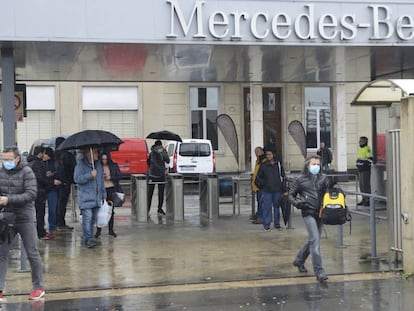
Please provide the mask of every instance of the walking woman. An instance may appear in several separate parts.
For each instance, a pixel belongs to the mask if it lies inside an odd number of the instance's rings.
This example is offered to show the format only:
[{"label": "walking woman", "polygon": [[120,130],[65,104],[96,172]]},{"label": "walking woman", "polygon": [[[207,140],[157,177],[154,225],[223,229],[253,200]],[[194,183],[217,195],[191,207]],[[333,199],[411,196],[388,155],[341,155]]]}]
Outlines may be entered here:
[{"label": "walking woman", "polygon": [[[104,179],[104,183],[106,191],[107,196],[107,200],[112,201],[114,196],[118,192],[122,192],[122,190],[119,182],[122,176],[119,167],[117,163],[113,162],[110,156],[110,152],[103,152],[101,155],[101,161],[103,169]],[[117,237],[117,235],[114,231],[114,205],[112,208],[112,214],[110,220],[108,224],[108,233],[110,236]],[[97,239],[101,234],[102,228],[98,227],[95,236]]]},{"label": "walking woman", "polygon": [[323,268],[320,250],[320,239],[322,227],[319,216],[319,211],[324,193],[330,188],[330,181],[328,177],[321,172],[321,161],[319,155],[310,155],[305,161],[305,165],[301,175],[294,180],[289,190],[289,199],[294,206],[301,210],[302,215],[308,234],[308,240],[304,246],[299,251],[294,260],[293,265],[298,268],[299,272],[306,274],[307,270],[304,264],[308,256],[311,255],[313,268],[315,274],[318,281],[322,282],[328,279]]}]

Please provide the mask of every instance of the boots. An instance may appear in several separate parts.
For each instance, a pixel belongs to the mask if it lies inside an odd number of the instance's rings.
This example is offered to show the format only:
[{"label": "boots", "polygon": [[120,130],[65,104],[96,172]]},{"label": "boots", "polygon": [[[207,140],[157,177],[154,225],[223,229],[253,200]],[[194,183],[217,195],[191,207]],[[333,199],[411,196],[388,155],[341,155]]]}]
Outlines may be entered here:
[{"label": "boots", "polygon": [[103,230],[101,228],[97,227],[97,230],[94,236],[95,238],[99,238],[101,234],[101,230]]}]

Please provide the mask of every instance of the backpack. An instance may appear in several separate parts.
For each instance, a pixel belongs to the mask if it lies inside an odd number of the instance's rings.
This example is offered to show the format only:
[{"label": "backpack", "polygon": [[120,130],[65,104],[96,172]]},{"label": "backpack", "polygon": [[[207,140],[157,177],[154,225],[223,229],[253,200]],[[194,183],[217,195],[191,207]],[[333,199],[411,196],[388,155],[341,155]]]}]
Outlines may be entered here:
[{"label": "backpack", "polygon": [[322,207],[320,210],[320,217],[322,224],[329,225],[340,225],[344,224],[352,218],[349,212],[345,202],[345,195],[342,189],[338,187],[332,187],[324,194],[322,203]]}]

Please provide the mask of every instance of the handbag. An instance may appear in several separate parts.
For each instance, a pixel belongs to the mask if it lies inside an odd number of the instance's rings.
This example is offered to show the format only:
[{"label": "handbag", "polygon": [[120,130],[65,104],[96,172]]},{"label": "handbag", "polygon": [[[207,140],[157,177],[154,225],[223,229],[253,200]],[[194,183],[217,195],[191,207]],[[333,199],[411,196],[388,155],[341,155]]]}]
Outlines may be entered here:
[{"label": "handbag", "polygon": [[101,228],[107,225],[112,215],[112,209],[113,207],[111,202],[106,200],[103,200],[99,209],[97,216],[97,221],[96,226],[100,228]]},{"label": "handbag", "polygon": [[14,226],[15,222],[16,216],[14,212],[6,212],[3,207],[0,211],[0,243],[3,242],[8,241],[9,244],[11,242],[9,236],[9,229]]},{"label": "handbag", "polygon": [[125,193],[121,192],[113,192],[112,196],[111,197],[112,202],[114,207],[121,207],[125,202]]}]

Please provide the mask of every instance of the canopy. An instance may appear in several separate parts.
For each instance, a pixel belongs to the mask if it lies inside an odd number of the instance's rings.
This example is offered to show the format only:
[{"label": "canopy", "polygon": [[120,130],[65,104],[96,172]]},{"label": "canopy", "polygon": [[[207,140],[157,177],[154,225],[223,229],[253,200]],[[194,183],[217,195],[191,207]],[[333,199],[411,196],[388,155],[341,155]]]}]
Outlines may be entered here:
[{"label": "canopy", "polygon": [[351,105],[362,105],[360,106],[369,105],[389,105],[400,102],[402,98],[407,96],[414,95],[414,79],[382,79],[369,82],[368,84],[363,87],[351,103]]}]

